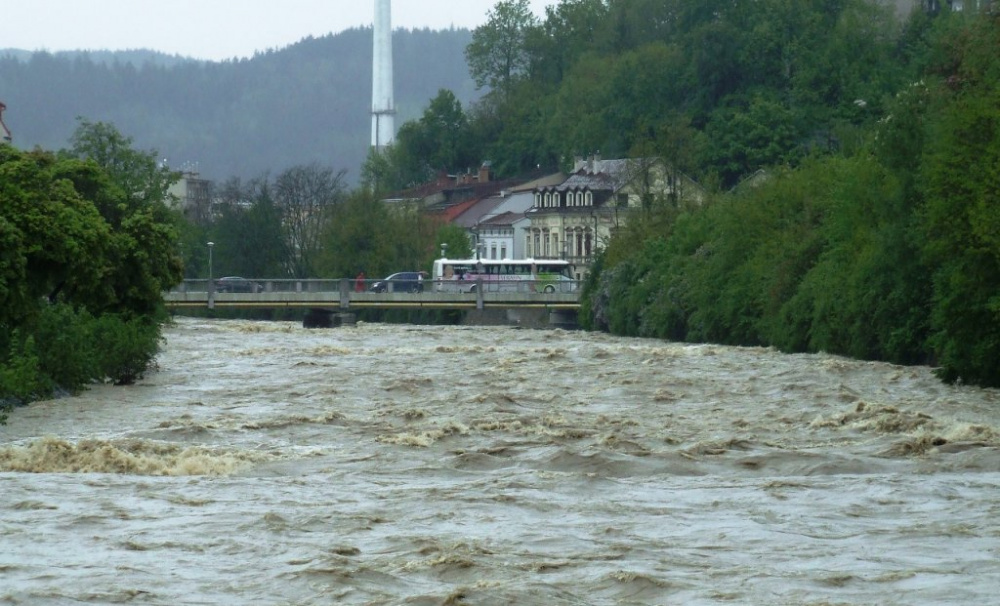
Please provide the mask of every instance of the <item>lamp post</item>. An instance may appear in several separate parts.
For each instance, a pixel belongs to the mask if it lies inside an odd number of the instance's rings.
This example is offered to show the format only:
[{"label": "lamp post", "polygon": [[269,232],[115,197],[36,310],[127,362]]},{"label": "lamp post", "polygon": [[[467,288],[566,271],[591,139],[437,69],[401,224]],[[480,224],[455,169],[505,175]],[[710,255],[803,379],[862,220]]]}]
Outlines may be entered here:
[{"label": "lamp post", "polygon": [[214,242],[211,241],[207,242],[209,256],[208,257],[208,292],[214,292],[213,269],[213,254]]}]

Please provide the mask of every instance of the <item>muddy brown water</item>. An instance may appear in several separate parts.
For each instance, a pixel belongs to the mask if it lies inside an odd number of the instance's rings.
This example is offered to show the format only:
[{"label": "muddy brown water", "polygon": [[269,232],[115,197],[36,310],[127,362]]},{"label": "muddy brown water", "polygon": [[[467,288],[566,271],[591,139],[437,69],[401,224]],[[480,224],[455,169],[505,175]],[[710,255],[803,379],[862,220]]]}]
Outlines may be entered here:
[{"label": "muddy brown water", "polygon": [[540,604],[544,605],[721,604],[997,604],[1000,585],[1000,391],[939,383],[928,368],[855,361],[828,355],[785,355],[769,349],[676,344],[580,332],[492,327],[434,327],[367,324],[329,330],[305,330],[296,324],[182,319],[169,328],[157,370],[132,387],[98,386],[78,396],[19,407],[0,430],[0,604]]}]

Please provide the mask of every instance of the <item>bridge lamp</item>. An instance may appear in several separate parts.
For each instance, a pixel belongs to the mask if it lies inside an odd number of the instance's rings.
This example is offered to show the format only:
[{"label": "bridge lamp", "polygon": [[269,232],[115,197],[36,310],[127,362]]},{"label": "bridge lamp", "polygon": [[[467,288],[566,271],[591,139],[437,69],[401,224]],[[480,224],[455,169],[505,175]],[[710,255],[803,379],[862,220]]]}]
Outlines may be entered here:
[{"label": "bridge lamp", "polygon": [[213,289],[213,254],[214,242],[210,241],[207,242],[208,250],[208,289],[210,293]]}]

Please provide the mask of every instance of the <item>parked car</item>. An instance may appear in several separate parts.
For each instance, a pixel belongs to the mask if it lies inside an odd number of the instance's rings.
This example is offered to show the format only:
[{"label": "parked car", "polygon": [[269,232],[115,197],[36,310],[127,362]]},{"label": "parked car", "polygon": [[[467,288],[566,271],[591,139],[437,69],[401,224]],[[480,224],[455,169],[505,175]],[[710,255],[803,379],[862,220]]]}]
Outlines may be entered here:
[{"label": "parked car", "polygon": [[370,287],[371,292],[383,293],[385,292],[404,293],[416,293],[423,292],[423,278],[426,272],[399,272],[393,274],[382,280],[374,282]]},{"label": "parked car", "polygon": [[215,286],[216,292],[223,293],[257,293],[263,290],[260,284],[244,278],[235,276],[221,277],[216,281]]}]

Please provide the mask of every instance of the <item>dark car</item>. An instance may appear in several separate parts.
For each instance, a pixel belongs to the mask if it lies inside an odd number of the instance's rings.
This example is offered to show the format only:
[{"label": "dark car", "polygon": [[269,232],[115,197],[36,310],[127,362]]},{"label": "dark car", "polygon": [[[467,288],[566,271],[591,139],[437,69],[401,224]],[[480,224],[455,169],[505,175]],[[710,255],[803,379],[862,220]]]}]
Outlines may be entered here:
[{"label": "dark car", "polygon": [[423,292],[423,278],[424,272],[399,272],[389,276],[385,279],[374,282],[369,289],[373,292],[382,293],[386,292],[397,293],[416,293]]},{"label": "dark car", "polygon": [[233,276],[219,278],[215,284],[216,292],[223,293],[254,293],[262,291],[261,285],[245,278]]}]

